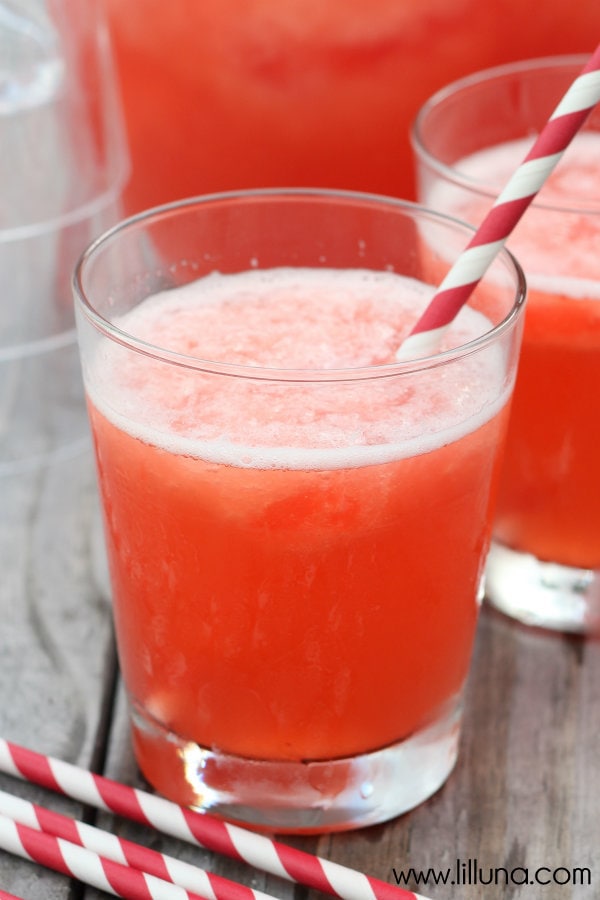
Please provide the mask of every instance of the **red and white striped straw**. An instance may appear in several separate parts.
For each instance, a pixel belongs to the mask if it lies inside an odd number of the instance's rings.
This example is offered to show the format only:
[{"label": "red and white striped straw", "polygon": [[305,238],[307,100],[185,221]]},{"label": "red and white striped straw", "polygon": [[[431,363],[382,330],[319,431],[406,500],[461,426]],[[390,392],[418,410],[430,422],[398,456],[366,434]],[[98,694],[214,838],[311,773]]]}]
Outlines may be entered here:
[{"label": "red and white striped straw", "polygon": [[181,887],[206,900],[275,900],[269,895],[208,872],[196,866],[127,840],[0,790],[0,815],[11,819],[20,824],[81,846],[108,860],[129,866]]},{"label": "red and white striped straw", "polygon": [[126,900],[199,900],[198,896],[177,885],[168,882],[135,868],[107,859],[92,851],[64,839],[58,838],[17,822],[0,814],[0,847],[12,854],[31,861]]},{"label": "red and white striped straw", "polygon": [[420,895],[362,873],[353,869],[277,842],[265,836],[226,822],[213,816],[182,807],[166,799],[120,783],[0,738],[0,771],[58,792],[85,804],[125,817],[185,841],[232,858],[274,875],[327,893],[343,900],[425,900]]},{"label": "red and white striped straw", "polygon": [[0,900],[21,900],[23,899],[15,895],[1,889],[0,890]]},{"label": "red and white striped straw", "polygon": [[557,164],[568,146],[600,99],[600,44],[557,106],[524,160],[505,186],[465,249],[450,269],[430,303],[396,353],[399,360],[424,356],[434,352],[441,336],[458,313]]}]

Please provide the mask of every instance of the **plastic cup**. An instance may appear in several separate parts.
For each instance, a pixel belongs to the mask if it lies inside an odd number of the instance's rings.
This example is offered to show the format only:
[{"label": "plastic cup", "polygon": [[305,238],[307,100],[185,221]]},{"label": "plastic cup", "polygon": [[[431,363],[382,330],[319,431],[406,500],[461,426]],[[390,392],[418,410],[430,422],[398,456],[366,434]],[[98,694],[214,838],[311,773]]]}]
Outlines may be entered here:
[{"label": "plastic cup", "polygon": [[26,5],[0,16],[0,53],[3,63],[0,97],[1,164],[0,267],[0,475],[9,474],[76,453],[89,444],[77,349],[70,282],[76,259],[94,237],[118,219],[120,196],[127,174],[127,153],[104,18],[98,3],[77,6],[60,0],[47,7],[44,2]]},{"label": "plastic cup", "polygon": [[[600,477],[595,459],[599,435],[600,409],[596,387],[600,371],[600,271],[597,248],[600,237],[600,215],[598,161],[600,150],[600,111],[594,111],[506,244],[525,268],[529,291],[527,319],[494,530],[494,539],[487,570],[487,595],[492,605],[525,623],[572,632],[595,632],[600,626]],[[415,121],[413,136],[421,202],[475,223],[481,220],[502,186],[506,174],[523,158],[523,142],[532,143],[552,109],[581,69],[586,57],[560,57],[525,61],[480,72],[444,88],[425,104]],[[516,154],[513,161],[493,159],[490,148],[513,141]],[[474,167],[473,154],[490,153]],[[590,160],[586,165],[579,157],[585,152]]]},{"label": "plastic cup", "polygon": [[[456,760],[463,692],[474,635],[500,455],[518,353],[524,285],[517,263],[503,250],[461,314],[460,336],[426,360],[394,362],[401,331],[417,312],[381,301],[378,285],[418,285],[421,303],[472,233],[465,225],[406,203],[374,196],[323,191],[277,190],[208,196],[152,210],[108,232],[83,255],[75,279],[79,338],[101,492],[121,666],[130,702],[134,748],[141,769],[155,788],[174,800],[257,826],[286,831],[346,829],[389,819],[426,799],[446,780]],[[189,311],[187,298],[202,290],[238,284],[248,282],[231,306],[207,297]],[[140,319],[158,308],[158,332],[148,332]]]}]

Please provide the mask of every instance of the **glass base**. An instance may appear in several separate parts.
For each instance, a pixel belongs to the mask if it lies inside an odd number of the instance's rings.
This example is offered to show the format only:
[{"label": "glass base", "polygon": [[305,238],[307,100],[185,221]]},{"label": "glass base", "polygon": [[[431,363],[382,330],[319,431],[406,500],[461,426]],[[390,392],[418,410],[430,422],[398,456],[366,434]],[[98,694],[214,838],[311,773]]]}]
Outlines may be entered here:
[{"label": "glass base", "polygon": [[252,760],[210,750],[180,738],[160,725],[138,706],[132,708],[131,716],[135,753],[142,772],[155,789],[170,799],[240,824],[263,830],[284,833],[315,833],[353,829],[385,821],[413,808],[436,792],[448,777],[456,762],[461,718],[460,700],[454,700],[435,723],[399,743],[357,757],[311,762]]},{"label": "glass base", "polygon": [[582,634],[600,633],[600,571],[575,568],[541,561],[532,555],[515,551],[495,542],[491,548],[486,567],[486,597],[492,606],[525,624],[569,633]]}]

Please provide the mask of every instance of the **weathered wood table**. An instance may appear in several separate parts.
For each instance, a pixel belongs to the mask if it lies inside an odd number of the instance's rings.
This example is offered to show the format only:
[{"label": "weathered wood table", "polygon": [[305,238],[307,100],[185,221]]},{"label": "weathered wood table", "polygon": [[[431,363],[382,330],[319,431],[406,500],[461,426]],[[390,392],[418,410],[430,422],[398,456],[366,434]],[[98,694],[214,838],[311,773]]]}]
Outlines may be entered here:
[{"label": "weathered wood table", "polygon": [[[409,878],[409,887],[434,900],[472,900],[483,897],[527,900],[589,900],[600,897],[600,642],[528,630],[484,608],[478,632],[459,762],[447,784],[424,805],[388,824],[342,835],[281,839],[393,883],[397,876],[422,873],[429,883]],[[69,460],[0,478],[0,734],[7,739],[141,787],[132,757],[114,653],[110,607],[91,455],[86,451]],[[286,900],[308,900],[309,890],[103,815],[101,825]],[[0,851],[0,887],[27,900],[96,900],[105,895]],[[79,817],[90,814],[72,802],[2,775],[0,788]]]}]

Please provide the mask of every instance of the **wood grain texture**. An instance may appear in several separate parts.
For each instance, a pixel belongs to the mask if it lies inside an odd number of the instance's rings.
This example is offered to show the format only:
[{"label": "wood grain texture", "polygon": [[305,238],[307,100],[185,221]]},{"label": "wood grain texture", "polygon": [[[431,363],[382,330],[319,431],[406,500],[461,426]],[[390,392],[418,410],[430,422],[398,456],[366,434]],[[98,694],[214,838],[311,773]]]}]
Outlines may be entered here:
[{"label": "wood grain texture", "polygon": [[[99,519],[91,456],[89,450],[73,458],[0,478],[0,676],[0,732],[4,738],[87,767],[93,764],[103,738],[100,730],[103,692],[112,664],[112,633],[110,608],[101,581],[103,563],[99,540]],[[0,886],[29,900],[61,900],[72,894],[68,880],[0,851]],[[77,816],[83,813],[79,806],[5,776],[1,778],[0,788]]]}]

